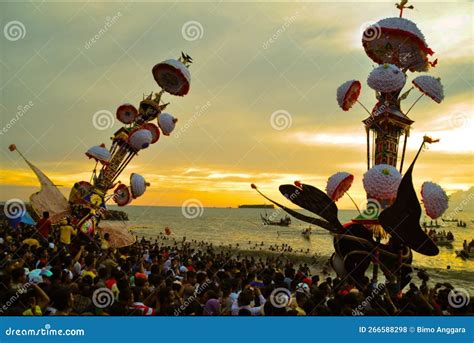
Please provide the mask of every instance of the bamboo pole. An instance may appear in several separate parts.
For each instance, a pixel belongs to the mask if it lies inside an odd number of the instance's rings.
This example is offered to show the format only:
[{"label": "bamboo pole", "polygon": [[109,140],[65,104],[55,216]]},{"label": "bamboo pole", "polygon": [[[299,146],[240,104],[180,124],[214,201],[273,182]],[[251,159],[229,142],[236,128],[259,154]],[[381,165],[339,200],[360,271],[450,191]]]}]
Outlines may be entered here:
[{"label": "bamboo pole", "polygon": [[399,171],[402,173],[404,160],[405,156],[406,150],[407,141],[409,132],[407,129],[405,132],[405,136],[404,141],[402,155],[400,167]]},{"label": "bamboo pole", "polygon": [[370,136],[369,129],[366,125],[366,129],[367,145],[367,170],[371,169],[370,168]]}]

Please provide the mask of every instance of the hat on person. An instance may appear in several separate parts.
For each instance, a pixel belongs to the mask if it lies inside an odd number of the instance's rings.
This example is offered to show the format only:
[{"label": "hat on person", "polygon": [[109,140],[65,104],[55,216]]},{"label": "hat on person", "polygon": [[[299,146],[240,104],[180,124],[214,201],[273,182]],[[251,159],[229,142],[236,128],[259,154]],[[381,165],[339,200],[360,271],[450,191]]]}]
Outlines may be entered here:
[{"label": "hat on person", "polygon": [[41,268],[40,275],[42,276],[51,277],[53,275],[53,271],[52,273],[48,268],[43,268],[42,270]]},{"label": "hat on person", "polygon": [[299,283],[296,288],[296,292],[299,293],[303,293],[309,295],[310,293],[310,289],[308,285],[309,284],[303,283]]},{"label": "hat on person", "polygon": [[312,279],[308,277],[307,277],[302,280],[302,281],[308,285],[311,286],[312,284]]},{"label": "hat on person", "polygon": [[141,278],[146,280],[147,279],[147,275],[144,273],[137,272],[136,274],[135,272],[135,278]]},{"label": "hat on person", "polygon": [[43,276],[48,277],[52,276],[53,274],[52,272],[46,269],[36,269],[29,272],[27,273],[29,281],[36,284],[41,283],[44,281]]}]

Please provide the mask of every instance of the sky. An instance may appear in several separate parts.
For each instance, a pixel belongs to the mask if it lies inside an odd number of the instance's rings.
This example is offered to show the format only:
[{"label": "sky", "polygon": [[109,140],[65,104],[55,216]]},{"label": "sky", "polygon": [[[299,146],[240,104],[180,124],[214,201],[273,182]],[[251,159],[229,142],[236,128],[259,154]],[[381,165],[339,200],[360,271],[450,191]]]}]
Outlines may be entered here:
[{"label": "sky", "polygon": [[[142,174],[151,185],[142,197],[133,201],[135,205],[178,206],[195,198],[205,206],[225,207],[264,202],[249,186],[252,182],[276,200],[288,203],[278,191],[278,185],[298,180],[324,189],[328,177],[337,171],[348,171],[356,176],[350,192],[357,203],[363,203],[365,196],[361,183],[366,166],[365,130],[361,122],[367,115],[359,105],[344,113],[338,106],[335,93],[338,86],[346,80],[356,79],[362,82],[361,102],[371,109],[375,103],[374,92],[367,86],[366,78],[375,65],[366,55],[361,45],[361,34],[366,26],[382,18],[399,15],[393,2],[239,2],[198,3],[166,2],[112,2],[62,3],[33,1],[24,3],[1,3],[0,62],[1,91],[0,96],[0,200],[25,199],[39,188],[36,178],[17,154],[7,151],[12,142],[67,195],[74,181],[89,180],[94,163],[83,154],[89,147],[103,143],[110,146],[110,137],[121,125],[114,117],[116,108],[123,103],[138,105],[144,94],[159,90],[150,71],[156,63],[179,56],[182,50],[193,57],[191,88],[186,97],[164,96],[171,104],[166,109],[180,120],[174,133],[139,153],[122,174],[121,180],[127,184],[131,172]],[[438,182],[448,193],[469,188],[473,185],[473,73],[472,22],[473,4],[468,2],[412,2],[416,9],[405,11],[404,17],[417,23],[439,62],[428,74],[442,79],[446,99],[440,105],[424,96],[410,113],[413,124],[406,159],[410,162],[425,133],[442,140],[421,154],[414,173],[415,188],[419,189],[424,181]],[[401,106],[406,110],[420,94],[415,88]],[[347,196],[338,201],[339,208],[353,209]],[[417,74],[409,73],[406,89]]]}]

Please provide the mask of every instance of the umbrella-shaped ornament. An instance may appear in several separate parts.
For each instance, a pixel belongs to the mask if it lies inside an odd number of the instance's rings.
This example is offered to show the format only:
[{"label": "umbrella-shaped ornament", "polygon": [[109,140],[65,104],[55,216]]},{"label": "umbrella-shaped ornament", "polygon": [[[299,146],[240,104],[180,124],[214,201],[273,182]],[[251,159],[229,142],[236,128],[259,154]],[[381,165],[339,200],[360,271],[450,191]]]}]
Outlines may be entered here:
[{"label": "umbrella-shaped ornament", "polygon": [[114,191],[113,199],[116,204],[121,207],[126,205],[130,203],[132,199],[132,197],[129,188],[125,185],[120,183]]},{"label": "umbrella-shaped ornament", "polygon": [[154,66],[152,72],[155,80],[161,88],[172,95],[183,96],[188,93],[190,86],[191,77],[190,73],[188,69],[181,61],[173,59],[169,59]]}]

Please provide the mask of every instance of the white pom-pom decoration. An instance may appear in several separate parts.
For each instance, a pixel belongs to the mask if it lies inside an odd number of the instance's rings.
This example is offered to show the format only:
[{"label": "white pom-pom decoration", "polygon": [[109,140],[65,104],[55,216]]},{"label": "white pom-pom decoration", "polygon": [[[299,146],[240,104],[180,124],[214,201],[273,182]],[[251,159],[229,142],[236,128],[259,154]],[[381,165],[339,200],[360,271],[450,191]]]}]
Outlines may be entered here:
[{"label": "white pom-pom decoration", "polygon": [[444,98],[444,92],[443,87],[439,78],[435,78],[431,76],[427,75],[422,75],[413,79],[412,83],[423,93],[438,103],[441,103]]},{"label": "white pom-pom decoration", "polygon": [[405,74],[396,66],[392,64],[383,64],[372,70],[368,77],[367,82],[370,87],[376,91],[384,93],[388,93],[401,90],[405,84],[406,80]]},{"label": "white pom-pom decoration", "polygon": [[354,178],[352,174],[345,172],[338,172],[333,175],[328,179],[326,187],[326,192],[329,197],[334,201],[336,201],[342,197],[350,188],[352,184]]},{"label": "white pom-pom decoration", "polygon": [[129,137],[129,143],[132,148],[138,151],[139,150],[147,148],[151,143],[153,139],[152,133],[149,130],[145,129],[139,129],[133,132],[132,132],[130,136]]},{"label": "white pom-pom decoration", "polygon": [[162,112],[159,116],[158,123],[158,124],[164,135],[169,136],[174,129],[177,121],[177,118],[173,117],[171,114]]},{"label": "white pom-pom decoration", "polygon": [[398,170],[393,166],[385,164],[380,164],[374,166],[365,173],[363,177],[363,186],[369,198],[373,198],[377,200],[392,200],[396,198],[399,185],[401,181],[402,177]]},{"label": "white pom-pom decoration", "polygon": [[130,177],[130,184],[131,192],[133,199],[137,198],[145,193],[146,188],[149,184],[146,182],[144,177],[138,174],[134,173],[132,173]]},{"label": "white pom-pom decoration", "polygon": [[93,146],[84,154],[90,158],[92,158],[96,160],[96,161],[100,161],[101,163],[106,164],[110,162],[111,156],[110,152],[104,147],[100,146]]},{"label": "white pom-pom decoration", "polygon": [[431,182],[424,182],[422,186],[421,191],[422,201],[424,205],[426,213],[430,218],[435,219],[441,217],[448,207],[448,197],[445,192],[438,184]]}]

